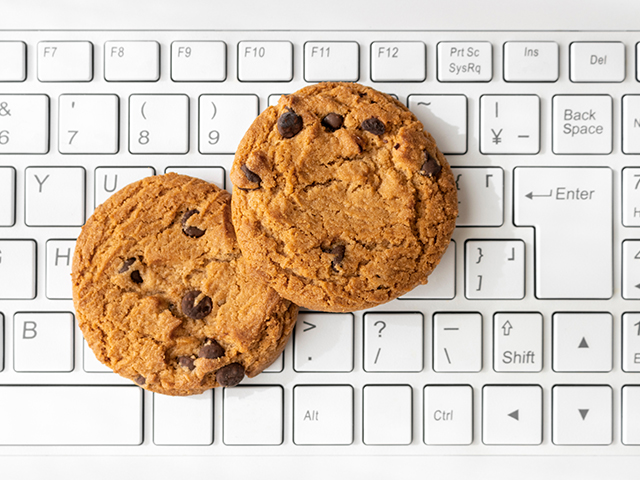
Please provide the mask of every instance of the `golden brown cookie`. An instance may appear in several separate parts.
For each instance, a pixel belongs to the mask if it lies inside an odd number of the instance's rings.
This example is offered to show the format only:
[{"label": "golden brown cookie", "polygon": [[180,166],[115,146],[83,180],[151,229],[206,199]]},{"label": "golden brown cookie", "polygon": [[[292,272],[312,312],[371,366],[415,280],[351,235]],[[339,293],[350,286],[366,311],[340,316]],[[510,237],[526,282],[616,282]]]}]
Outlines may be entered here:
[{"label": "golden brown cookie", "polygon": [[450,167],[431,136],[409,110],[390,96],[358,84],[348,83],[325,83],[306,87],[293,94],[281,97],[277,106],[268,108],[251,125],[237,149],[231,176],[234,186],[232,202],[233,221],[243,255],[283,297],[310,309],[328,311],[351,311],[376,306],[403,294],[427,280],[448,246],[457,215],[456,189]]},{"label": "golden brown cookie", "polygon": [[99,360],[121,375],[152,391],[172,395],[196,394],[217,386],[234,386],[246,375],[252,377],[259,373],[279,356],[292,332],[298,308],[255,277],[239,250],[231,221],[229,193],[201,180],[174,174],[146,178],[122,189],[97,208],[83,228],[77,242],[72,268],[73,296],[79,325],[87,342]]}]

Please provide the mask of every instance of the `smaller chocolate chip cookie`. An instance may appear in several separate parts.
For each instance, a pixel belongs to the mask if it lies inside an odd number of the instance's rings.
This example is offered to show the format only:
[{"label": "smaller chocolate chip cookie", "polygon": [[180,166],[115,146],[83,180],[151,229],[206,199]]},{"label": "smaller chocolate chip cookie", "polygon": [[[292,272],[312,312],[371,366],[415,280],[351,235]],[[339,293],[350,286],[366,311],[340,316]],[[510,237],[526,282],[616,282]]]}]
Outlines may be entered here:
[{"label": "smaller chocolate chip cookie", "polygon": [[266,109],[249,128],[238,148],[230,175],[234,185],[232,204],[233,220],[242,253],[278,293],[303,307],[325,311],[352,311],[376,306],[393,299],[427,280],[448,246],[457,218],[456,188],[450,167],[430,134],[406,107],[391,97],[368,87],[351,83],[324,83],[306,87],[293,94],[281,97],[277,106]]},{"label": "smaller chocolate chip cookie", "polygon": [[83,228],[77,242],[72,268],[73,296],[79,325],[89,346],[99,360],[121,375],[154,392],[172,395],[192,395],[219,386],[235,386],[246,376],[255,376],[279,357],[291,333],[297,316],[297,307],[283,298],[254,275],[239,250],[231,220],[229,193],[201,180],[174,174],[147,178],[123,188],[98,207]]}]

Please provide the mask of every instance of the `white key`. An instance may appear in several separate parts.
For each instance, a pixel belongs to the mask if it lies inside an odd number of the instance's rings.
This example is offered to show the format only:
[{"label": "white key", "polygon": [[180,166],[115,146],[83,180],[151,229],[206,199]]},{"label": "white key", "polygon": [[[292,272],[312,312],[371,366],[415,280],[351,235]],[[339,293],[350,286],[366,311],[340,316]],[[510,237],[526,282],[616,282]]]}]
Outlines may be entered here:
[{"label": "white key", "polygon": [[640,313],[624,313],[622,316],[622,369],[626,372],[640,372]]},{"label": "white key", "polygon": [[483,391],[483,435],[482,440],[485,445],[538,445],[542,443],[542,388],[538,386],[484,386]]},{"label": "white key", "polygon": [[424,391],[424,410],[423,414],[424,424],[424,443],[430,445],[470,445],[473,440],[473,392],[472,387],[465,385],[455,385],[453,386],[425,386]]},{"label": "white key", "polygon": [[88,82],[92,80],[93,76],[93,46],[91,42],[85,41],[68,41],[58,42],[46,41],[38,43],[38,79],[42,82]]},{"label": "white key", "polygon": [[30,226],[83,226],[85,219],[85,170],[81,167],[30,167],[25,170],[25,223]]},{"label": "white key", "polygon": [[626,299],[640,299],[640,240],[625,240],[622,245],[622,296]]},{"label": "white key", "polygon": [[506,42],[504,45],[504,79],[508,82],[554,82],[558,80],[559,74],[559,45],[555,42],[518,42]]},{"label": "white key", "polygon": [[484,154],[537,154],[540,149],[540,98],[536,95],[483,95],[480,100],[481,116],[480,141],[480,151]]},{"label": "white key", "polygon": [[0,226],[13,226],[15,222],[15,201],[16,195],[15,182],[16,170],[12,167],[0,167]]},{"label": "white key", "polygon": [[356,42],[344,42],[332,41],[330,42],[306,42],[304,46],[304,77],[306,82],[337,81],[357,81],[359,78],[359,44]]},{"label": "white key", "polygon": [[74,366],[73,341],[74,337],[74,314],[63,312],[58,313],[15,313],[14,318],[14,371],[19,372],[69,372],[73,370]]},{"label": "white key", "polygon": [[284,367],[284,351],[274,362],[263,370],[263,373],[279,373],[283,371]]},{"label": "white key", "polygon": [[626,445],[640,445],[640,387],[636,386],[624,386],[622,389],[622,443]]},{"label": "white key", "polygon": [[186,154],[189,149],[189,96],[177,94],[175,95],[130,95],[129,100],[129,149],[131,153],[138,154],[161,153]]},{"label": "white key", "polygon": [[445,154],[464,154],[467,150],[467,97],[463,95],[408,95],[408,107],[414,113],[424,126],[433,136],[440,150]]},{"label": "white key", "polygon": [[504,173],[501,167],[489,167],[485,168],[475,167],[457,167],[452,169],[458,192],[458,200],[459,214],[456,222],[457,226],[499,226],[503,225],[504,207]]},{"label": "white key", "polygon": [[76,242],[75,240],[48,240],[46,246],[46,296],[50,299],[72,299],[71,265]]},{"label": "white key", "polygon": [[154,82],[160,79],[160,45],[155,41],[110,41],[105,43],[104,48],[104,72],[105,80],[114,82],[131,81],[145,81]]},{"label": "white key", "polygon": [[573,42],[570,46],[570,79],[574,82],[622,82],[625,78],[626,74],[625,61],[625,45],[621,42]]},{"label": "white key", "polygon": [[58,146],[60,153],[71,154],[114,154],[118,152],[119,110],[119,98],[115,95],[60,95],[59,100],[59,125]]},{"label": "white key", "polygon": [[543,353],[543,319],[540,313],[495,313],[494,318],[494,350],[493,354],[494,368],[495,372],[538,372],[542,371]]},{"label": "white key", "polygon": [[95,169],[94,182],[95,180],[94,189],[95,196],[94,201],[94,209],[117,191],[129,184],[155,174],[155,170],[151,167],[99,167]]},{"label": "white key", "polygon": [[225,170],[221,167],[167,167],[164,172],[167,173],[172,172],[201,179],[214,184],[220,188],[225,189]]},{"label": "white key", "polygon": [[612,327],[613,321],[610,313],[556,313],[553,316],[553,370],[557,372],[609,372],[612,368]]},{"label": "white key", "polygon": [[199,100],[199,150],[201,154],[219,153],[233,154],[248,128],[255,119],[259,112],[259,103],[257,95],[200,95]]},{"label": "white key", "polygon": [[93,352],[89,347],[85,339],[83,337],[83,368],[85,372],[92,373],[113,373],[113,371],[107,366],[98,360]]},{"label": "white key", "polygon": [[31,299],[35,298],[36,292],[36,243],[32,240],[0,240],[0,299]]},{"label": "white key", "polygon": [[11,386],[0,386],[0,402],[3,406],[0,412],[0,423],[3,427],[0,431],[0,445],[141,445],[143,438],[142,389],[134,386],[69,386]]},{"label": "white key", "polygon": [[45,95],[29,95],[0,95],[0,154],[43,154],[48,152],[49,148],[49,97]]},{"label": "white key", "polygon": [[419,313],[365,313],[364,318],[364,370],[371,372],[418,372],[423,370],[423,315]]},{"label": "white key", "polygon": [[608,445],[612,443],[612,389],[608,386],[554,386],[552,397],[553,412],[552,417],[552,442],[557,445]]},{"label": "white key", "polygon": [[293,46],[291,42],[287,41],[241,41],[238,45],[238,79],[241,81],[278,81],[287,82],[293,80]]},{"label": "white key", "polygon": [[21,82],[26,80],[26,43],[19,41],[0,41],[0,65],[2,65],[2,69],[0,69],[0,82]]},{"label": "white key", "polygon": [[482,368],[482,316],[478,313],[436,313],[433,319],[433,369],[437,372],[479,372]]},{"label": "white key", "polygon": [[298,445],[348,445],[353,443],[353,387],[346,385],[339,386],[295,386],[293,392],[293,442]]},{"label": "white key", "polygon": [[554,154],[610,154],[612,150],[612,98],[608,95],[555,95],[552,100],[553,106],[553,126],[552,145]]},{"label": "white key", "polygon": [[171,76],[173,81],[186,82],[224,81],[226,78],[226,44],[221,41],[176,41],[171,43]]},{"label": "white key", "polygon": [[400,42],[373,42],[371,45],[371,79],[375,82],[423,82],[426,78],[426,47],[424,43],[420,41],[404,41]]},{"label": "white key", "polygon": [[0,315],[0,371],[4,371],[4,333],[5,329],[4,322],[4,316],[1,312]]},{"label": "white key", "polygon": [[226,445],[280,445],[283,441],[283,388],[277,384],[269,386],[243,386],[224,389],[223,428],[223,440]]},{"label": "white key", "polygon": [[353,328],[353,315],[349,313],[341,314],[319,313],[312,313],[302,312],[298,316],[294,337],[294,370],[298,372],[348,372],[353,370],[353,341],[354,337]]},{"label": "white key", "polygon": [[443,82],[489,82],[492,78],[492,45],[488,42],[439,42],[437,46],[438,62],[438,81]]},{"label": "white key", "polygon": [[525,246],[522,240],[468,240],[465,244],[466,248],[465,275],[465,292],[467,299],[523,299],[525,294]]},{"label": "white key", "polygon": [[640,168],[629,167],[622,170],[622,222],[624,226],[632,227],[636,227],[640,226]]},{"label": "white key", "polygon": [[437,267],[429,276],[427,284],[418,286],[400,298],[401,300],[408,299],[453,299],[455,296],[455,269],[456,245],[455,240],[451,240],[450,244]]},{"label": "white key", "polygon": [[640,153],[640,95],[624,95],[622,98],[622,151],[626,154],[636,154]]},{"label": "white key", "polygon": [[363,442],[368,445],[409,445],[412,440],[412,390],[409,385],[381,386],[365,386],[363,390]]},{"label": "white key", "polygon": [[153,442],[157,445],[211,445],[213,441],[213,390],[207,390],[202,394],[183,397],[164,395],[153,393]]},{"label": "white key", "polygon": [[514,223],[518,226],[534,226],[535,236],[535,293],[538,298],[610,298],[613,292],[612,245],[612,171],[608,168],[533,168],[519,167],[514,170]]}]

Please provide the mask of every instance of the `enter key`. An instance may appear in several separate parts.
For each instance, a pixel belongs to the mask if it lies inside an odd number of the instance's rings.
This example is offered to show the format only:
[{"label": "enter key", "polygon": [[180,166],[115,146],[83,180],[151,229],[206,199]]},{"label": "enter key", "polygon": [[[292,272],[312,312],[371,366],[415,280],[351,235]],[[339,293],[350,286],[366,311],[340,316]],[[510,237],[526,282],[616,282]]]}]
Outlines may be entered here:
[{"label": "enter key", "polygon": [[612,170],[604,167],[584,168],[553,168],[522,167],[514,169],[514,222],[516,226],[533,226],[535,231],[535,290],[537,299],[604,299],[612,297]]}]

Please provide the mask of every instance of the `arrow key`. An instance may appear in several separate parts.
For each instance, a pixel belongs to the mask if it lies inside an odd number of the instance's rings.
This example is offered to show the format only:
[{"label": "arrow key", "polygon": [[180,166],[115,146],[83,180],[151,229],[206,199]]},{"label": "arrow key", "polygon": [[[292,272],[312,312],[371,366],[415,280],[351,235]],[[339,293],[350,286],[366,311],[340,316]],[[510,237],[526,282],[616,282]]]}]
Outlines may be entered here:
[{"label": "arrow key", "polygon": [[635,300],[640,299],[640,240],[625,240],[622,245],[622,298]]},{"label": "arrow key", "polygon": [[612,441],[612,389],[608,386],[554,386],[552,397],[553,414],[552,439],[555,445],[609,445]]},{"label": "arrow key", "polygon": [[504,386],[484,386],[483,391],[483,433],[482,440],[485,445],[539,445],[542,441],[542,389],[539,385],[516,386]]},{"label": "arrow key", "polygon": [[555,313],[553,317],[553,370],[557,372],[609,372],[612,368],[612,316],[608,313]]}]

